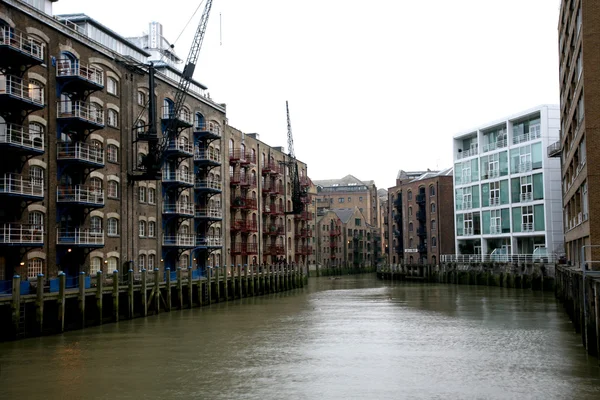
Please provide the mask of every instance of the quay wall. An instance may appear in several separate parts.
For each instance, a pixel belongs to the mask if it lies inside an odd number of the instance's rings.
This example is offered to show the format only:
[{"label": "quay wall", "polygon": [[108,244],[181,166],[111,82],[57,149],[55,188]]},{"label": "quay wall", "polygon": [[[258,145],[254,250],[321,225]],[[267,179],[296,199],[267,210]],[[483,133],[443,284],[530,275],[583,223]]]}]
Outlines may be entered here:
[{"label": "quay wall", "polygon": [[214,302],[230,301],[244,297],[258,296],[301,288],[308,283],[305,269],[294,267],[287,268],[264,266],[248,267],[239,265],[231,268],[226,276],[225,268],[208,269],[207,276],[200,275],[197,270],[179,268],[175,271],[166,270],[164,274],[158,270],[143,270],[138,275],[131,271],[121,277],[117,270],[112,276],[104,277],[100,271],[92,283],[84,273],[80,274],[76,287],[67,286],[67,276],[61,273],[53,291],[45,283],[43,274],[39,276],[26,295],[21,293],[22,283],[18,274],[13,279],[13,285],[11,294],[0,296],[0,340],[4,341],[58,333],[121,320],[143,317],[178,309],[207,306]]}]

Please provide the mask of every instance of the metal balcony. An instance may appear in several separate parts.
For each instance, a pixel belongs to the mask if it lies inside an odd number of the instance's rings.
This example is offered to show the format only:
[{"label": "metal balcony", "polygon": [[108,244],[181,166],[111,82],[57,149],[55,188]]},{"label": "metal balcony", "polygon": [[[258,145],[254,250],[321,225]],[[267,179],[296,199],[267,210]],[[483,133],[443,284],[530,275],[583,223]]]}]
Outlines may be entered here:
[{"label": "metal balcony", "polygon": [[243,165],[256,165],[256,154],[254,154],[251,152],[245,151],[243,157],[240,159],[240,163]]},{"label": "metal balcony", "polygon": [[518,173],[528,172],[532,170],[532,163],[530,162],[524,162],[519,164],[518,165]]},{"label": "metal balcony", "polygon": [[427,231],[425,227],[423,226],[419,227],[418,227],[417,231],[417,235],[421,237],[423,236],[427,236]]},{"label": "metal balcony", "polygon": [[217,236],[206,236],[198,235],[196,241],[196,246],[198,247],[209,248],[221,248],[223,245],[222,238]]},{"label": "metal balcony", "polygon": [[193,248],[196,244],[196,235],[192,234],[178,234],[174,235],[163,235],[162,245],[166,247]]},{"label": "metal balcony", "polygon": [[534,232],[534,224],[532,223],[522,223],[521,230],[523,232]]},{"label": "metal balcony", "polygon": [[282,185],[276,184],[271,186],[269,192],[271,196],[275,196],[284,195],[284,189]]},{"label": "metal balcony", "polygon": [[197,122],[194,127],[194,133],[198,138],[208,139],[212,140],[221,138],[221,131],[219,126],[213,123],[199,123]]},{"label": "metal balcony", "polygon": [[218,221],[223,219],[223,211],[219,208],[211,207],[213,208],[205,207],[196,207],[195,214],[195,218],[212,221]]},{"label": "metal balcony", "polygon": [[296,254],[307,255],[313,254],[312,253],[312,248],[313,247],[304,245],[305,246],[300,246],[296,247]]},{"label": "metal balcony", "polygon": [[6,224],[0,225],[0,245],[11,246],[27,246],[36,247],[43,246],[44,242],[43,238],[44,234],[43,226],[39,225],[10,223]]},{"label": "metal balcony", "polygon": [[279,166],[273,161],[269,161],[264,165],[262,167],[261,172],[263,175],[268,174],[269,174]]},{"label": "metal balcony", "polygon": [[86,91],[101,90],[104,86],[104,76],[102,70],[98,68],[84,64],[83,64],[78,60],[74,62],[70,59],[65,58],[56,60],[56,79],[63,86],[63,90],[70,91]]},{"label": "metal balcony", "polygon": [[426,201],[426,197],[424,193],[420,193],[415,196],[416,203],[419,204],[424,204]]},{"label": "metal balcony", "polygon": [[304,221],[310,220],[311,215],[310,214],[309,212],[305,211],[302,212],[298,214],[295,214],[294,217],[295,219],[306,220]]},{"label": "metal balcony", "polygon": [[27,153],[37,155],[43,154],[45,150],[44,135],[35,131],[31,131],[29,128],[14,124],[0,123],[0,148],[5,148],[9,151],[15,150],[21,153]]},{"label": "metal balcony", "polygon": [[57,189],[57,195],[56,199],[57,203],[73,205],[79,205],[87,207],[103,207],[105,203],[104,194],[102,189],[80,185],[73,186],[59,186]]},{"label": "metal balcony", "polygon": [[13,75],[8,75],[0,74],[0,108],[6,111],[35,111],[44,108],[44,89],[26,80]]},{"label": "metal balcony", "polygon": [[177,186],[188,187],[195,187],[193,176],[194,175],[190,173],[182,170],[178,170],[174,171],[162,171],[162,183],[165,185]]},{"label": "metal balcony", "polygon": [[207,149],[197,149],[194,153],[194,160],[198,165],[217,166],[221,165],[221,154],[213,150]]},{"label": "metal balcony", "polygon": [[238,148],[239,149],[230,149],[229,152],[229,162],[231,163],[235,163],[239,162],[241,163],[245,163],[246,158],[246,154],[245,153],[242,149]]},{"label": "metal balcony", "polygon": [[61,122],[68,123],[70,128],[77,129],[99,129],[103,128],[105,124],[104,119],[104,112],[103,108],[97,105],[93,105],[79,100],[73,101],[57,101],[57,119]]},{"label": "metal balcony", "polygon": [[556,142],[547,147],[547,153],[548,157],[560,157],[562,150],[562,145],[560,140]]},{"label": "metal balcony", "polygon": [[279,236],[284,234],[284,226],[279,224],[266,224],[264,225],[263,226],[263,233],[267,234],[271,236]]},{"label": "metal balcony", "polygon": [[170,215],[191,218],[195,215],[193,203],[181,202],[175,202],[173,203],[163,203],[163,215]]},{"label": "metal balcony", "polygon": [[426,212],[424,210],[420,210],[416,212],[416,216],[417,220],[421,221],[425,221],[426,219]]},{"label": "metal balcony", "polygon": [[28,199],[37,200],[43,200],[44,196],[44,189],[43,182],[34,180],[29,177],[24,177],[18,174],[6,173],[0,177],[0,195],[6,195],[21,198],[23,197]]},{"label": "metal balcony", "polygon": [[81,163],[85,165],[97,167],[100,168],[105,166],[104,157],[104,152],[102,148],[91,145],[84,142],[57,142],[57,160],[76,163]]},{"label": "metal balcony", "polygon": [[533,201],[533,193],[531,192],[527,192],[525,193],[520,193],[520,202],[528,202]]},{"label": "metal balcony", "polygon": [[248,198],[240,197],[239,196],[232,199],[230,204],[231,208],[245,209],[249,209],[256,210],[257,208],[257,200],[252,198]]},{"label": "metal balcony", "polygon": [[182,109],[177,117],[174,113],[173,106],[162,106],[162,112],[161,117],[163,124],[168,124],[170,120],[174,120],[173,122],[176,128],[189,128],[193,126],[191,118],[191,114],[187,111]]},{"label": "metal balcony", "polygon": [[427,245],[419,244],[417,248],[419,253],[423,254],[426,253],[427,253]]},{"label": "metal balcony", "polygon": [[308,177],[302,176],[304,177],[300,177],[300,185],[303,187],[309,187],[311,185],[311,181]]},{"label": "metal balcony", "polygon": [[199,179],[195,181],[194,186],[195,190],[202,192],[213,193],[222,193],[222,182],[218,181],[206,179]]},{"label": "metal balcony", "polygon": [[20,65],[30,66],[42,64],[44,61],[46,49],[44,43],[30,37],[26,33],[14,28],[7,26],[0,26],[0,56],[1,64],[5,66],[22,66]]},{"label": "metal balcony", "polygon": [[179,139],[175,139],[169,141],[167,148],[165,150],[165,154],[168,156],[176,156],[184,158],[192,157],[194,155],[193,148],[192,144],[191,144]]},{"label": "metal balcony", "polygon": [[257,244],[255,243],[233,243],[231,249],[231,254],[234,255],[251,255],[258,254],[257,248]]},{"label": "metal balcony", "polygon": [[62,229],[57,227],[57,245],[65,245],[81,247],[104,247],[104,232],[100,229],[95,230],[78,228]]},{"label": "metal balcony", "polygon": [[333,229],[329,231],[329,236],[331,237],[340,236],[341,234],[341,230],[339,229]]},{"label": "metal balcony", "polygon": [[257,186],[257,182],[256,178],[250,175],[246,175],[246,176],[241,178],[240,183],[239,181],[240,186],[247,188],[256,188]]}]

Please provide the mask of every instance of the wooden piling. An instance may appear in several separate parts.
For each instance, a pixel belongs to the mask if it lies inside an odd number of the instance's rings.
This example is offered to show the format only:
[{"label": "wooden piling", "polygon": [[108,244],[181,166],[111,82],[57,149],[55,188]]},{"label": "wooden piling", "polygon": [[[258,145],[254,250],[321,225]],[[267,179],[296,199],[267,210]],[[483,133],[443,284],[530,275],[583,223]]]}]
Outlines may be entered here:
[{"label": "wooden piling", "polygon": [[248,286],[249,288],[248,281],[248,266],[246,263],[244,266],[244,294],[247,298],[248,296]]},{"label": "wooden piling", "polygon": [[160,272],[159,268],[155,268],[154,271],[154,310],[157,315],[160,311],[160,296],[161,298],[160,284],[162,280],[160,276]]},{"label": "wooden piling", "polygon": [[178,305],[179,309],[183,309],[183,284],[182,280],[183,280],[181,267],[177,267],[176,273],[177,281],[177,289]]},{"label": "wooden piling", "polygon": [[148,315],[148,304],[147,283],[147,271],[146,269],[142,269],[141,274],[141,289],[142,311],[142,316],[145,317]]},{"label": "wooden piling", "polygon": [[208,273],[206,285],[208,286],[206,287],[207,293],[207,299],[208,305],[210,305],[212,301],[211,294],[212,296],[212,282],[213,268],[209,268],[207,269]]},{"label": "wooden piling", "polygon": [[37,333],[42,335],[43,331],[43,326],[44,304],[44,274],[37,274],[37,282],[36,313],[36,317]]},{"label": "wooden piling", "polygon": [[[193,275],[191,266],[189,266],[188,269],[188,281],[187,279],[188,285],[188,300],[189,308],[193,308],[193,279],[192,275]],[[199,279],[198,283],[198,287],[202,288],[201,287],[201,283]]]},{"label": "wooden piling", "polygon": [[13,276],[12,289],[11,314],[12,316],[13,336],[16,338],[19,334],[20,314],[20,287],[21,279],[19,274]]},{"label": "wooden piling", "polygon": [[119,280],[118,271],[114,269],[113,274],[113,289],[112,293],[113,303],[112,311],[113,315],[113,321],[118,323],[119,319]]},{"label": "wooden piling", "polygon": [[239,264],[238,263],[237,270],[237,284],[238,294],[238,298],[242,299],[242,266]]},{"label": "wooden piling", "polygon": [[129,269],[128,272],[128,318],[132,319],[134,316],[134,273],[133,269]]},{"label": "wooden piling", "polygon": [[215,301],[218,302],[220,301],[220,276],[219,267],[215,267]]},{"label": "wooden piling", "polygon": [[79,316],[80,324],[81,328],[85,328],[85,302],[86,298],[85,279],[86,275],[84,271],[80,271],[78,278],[79,289],[78,304]]},{"label": "wooden piling", "polygon": [[96,301],[97,323],[102,325],[103,319],[103,278],[102,271],[97,271],[96,280]]},{"label": "wooden piling", "polygon": [[172,307],[172,303],[171,284],[171,278],[170,269],[168,266],[166,269],[165,267],[166,283],[166,297],[167,295],[166,304],[166,311],[170,312]]},{"label": "wooden piling", "polygon": [[59,296],[57,300],[58,308],[58,330],[60,333],[64,332],[65,324],[65,306],[66,302],[65,300],[66,278],[64,272],[60,272],[58,276],[59,282]]}]

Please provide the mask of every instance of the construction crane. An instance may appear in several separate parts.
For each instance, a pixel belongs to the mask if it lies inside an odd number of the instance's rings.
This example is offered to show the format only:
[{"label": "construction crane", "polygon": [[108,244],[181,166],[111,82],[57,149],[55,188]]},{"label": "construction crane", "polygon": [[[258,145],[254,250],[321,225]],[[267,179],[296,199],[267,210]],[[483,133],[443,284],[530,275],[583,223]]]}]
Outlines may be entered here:
[{"label": "construction crane", "polygon": [[203,42],[213,0],[207,0],[186,61],[177,89],[174,102],[173,107],[168,110],[168,122],[160,139],[156,131],[157,113],[156,104],[154,96],[154,67],[151,62],[149,66],[150,89],[149,118],[150,122],[148,131],[137,139],[148,141],[149,149],[148,153],[141,161],[141,165],[139,165],[143,172],[141,174],[131,175],[131,180],[157,180],[161,178],[161,171],[165,152],[171,141],[176,140],[179,133],[179,129],[177,123],[177,119],[182,109],[195,70],[201,47]]},{"label": "construction crane", "polygon": [[307,196],[306,191],[302,190],[299,179],[298,168],[298,164],[294,153],[293,140],[289,109],[288,103],[286,100],[287,124],[288,148],[288,160],[284,163],[288,166],[292,188],[292,211],[285,213],[288,214],[301,214],[304,210],[304,205],[303,198]]}]

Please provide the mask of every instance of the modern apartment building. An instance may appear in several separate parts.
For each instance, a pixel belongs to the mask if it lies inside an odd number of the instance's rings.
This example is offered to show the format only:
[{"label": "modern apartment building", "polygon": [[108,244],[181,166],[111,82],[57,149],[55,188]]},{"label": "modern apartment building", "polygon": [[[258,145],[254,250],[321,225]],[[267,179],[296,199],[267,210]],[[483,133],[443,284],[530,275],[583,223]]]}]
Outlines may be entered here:
[{"label": "modern apartment building", "polygon": [[481,126],[477,128],[455,136],[453,141],[454,171],[454,195],[456,234],[456,254],[480,254],[486,256],[492,253],[506,255],[533,255],[535,248],[546,248],[548,253],[563,254],[563,236],[560,188],[560,170],[559,159],[547,157],[546,148],[559,138],[559,108],[554,105],[543,105]]},{"label": "modern apartment building", "polygon": [[[140,48],[140,38],[126,39],[84,14],[52,16],[52,1],[26,1],[8,0],[0,3],[0,148],[3,158],[0,169],[0,280],[10,279],[14,273],[31,279],[40,273],[53,278],[60,270],[71,276],[81,272],[89,273],[176,267],[272,262],[275,256],[306,263],[306,235],[296,237],[296,230],[304,232],[309,214],[285,216],[285,232],[261,238],[264,220],[276,225],[290,208],[289,172],[278,163],[284,159],[282,148],[273,148],[227,125],[226,106],[211,99],[200,82],[192,81],[181,114],[173,115],[173,102],[180,77],[178,60],[161,36],[160,24],[153,23],[147,41],[159,47]],[[158,113],[155,129],[160,133],[169,122],[175,122],[179,132],[178,138],[166,144],[161,178],[150,181],[137,179],[141,163],[148,154],[148,143],[143,139],[151,124],[147,106],[150,96],[156,97]],[[156,89],[151,95],[146,64],[152,60],[156,68]],[[302,187],[309,187],[306,165],[299,162]],[[271,248],[282,242],[286,244],[283,252]],[[273,191],[265,192],[264,186],[273,184]]]},{"label": "modern apartment building", "polygon": [[400,170],[397,176],[396,185],[388,189],[388,208],[386,232],[389,241],[387,250],[388,262],[393,265],[404,264],[436,264],[441,260],[441,255],[453,252],[454,244],[454,215],[451,201],[453,189],[452,168],[439,171],[418,171],[408,172]]},{"label": "modern apartment building", "polygon": [[[600,177],[593,172],[599,168],[600,157],[596,159],[594,150],[600,147],[600,116],[597,111],[600,100],[600,84],[598,80],[600,73],[600,57],[597,51],[600,45],[600,10],[596,2],[588,0],[562,0],[558,28],[559,36],[560,128],[560,138],[548,148],[548,155],[562,159],[562,187],[566,256],[572,263],[579,264],[584,261],[597,261],[588,263],[590,268],[600,269],[600,247],[586,247],[583,261],[580,253],[583,247],[599,245],[600,225],[596,220],[600,215],[600,209],[594,206],[600,202]],[[587,148],[591,149],[589,157],[587,154]]]}]

